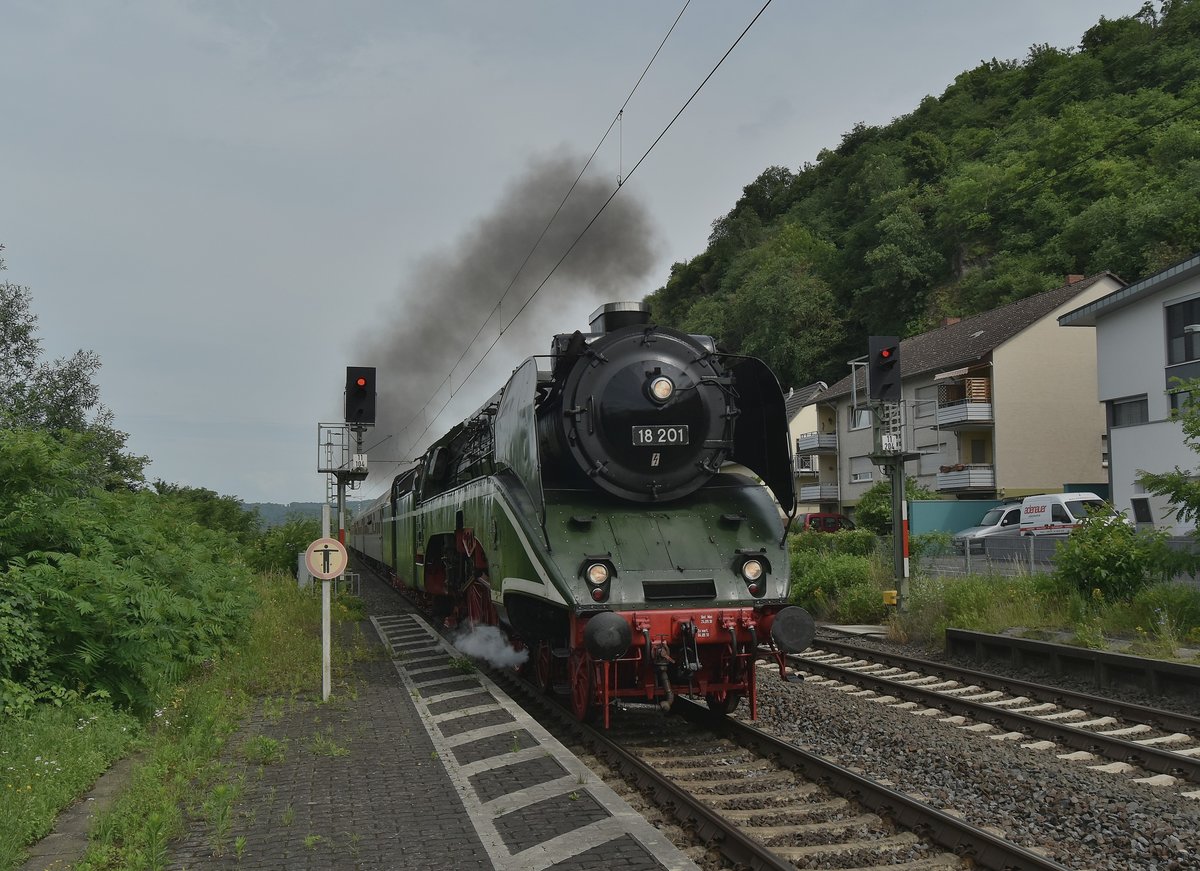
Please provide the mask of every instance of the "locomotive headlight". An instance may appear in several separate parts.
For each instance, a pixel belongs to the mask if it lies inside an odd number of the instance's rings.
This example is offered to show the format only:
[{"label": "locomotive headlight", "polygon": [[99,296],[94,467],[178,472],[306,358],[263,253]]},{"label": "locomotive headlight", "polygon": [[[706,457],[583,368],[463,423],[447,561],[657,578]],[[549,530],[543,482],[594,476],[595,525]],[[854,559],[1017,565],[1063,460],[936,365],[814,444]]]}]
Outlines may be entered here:
[{"label": "locomotive headlight", "polygon": [[668,378],[664,376],[658,376],[650,383],[650,394],[656,401],[665,402],[673,395],[675,388],[674,383]]},{"label": "locomotive headlight", "polygon": [[747,582],[753,582],[758,580],[763,574],[763,564],[758,560],[750,559],[745,561],[741,567],[741,571],[742,575]]},{"label": "locomotive headlight", "polygon": [[586,573],[588,581],[595,586],[603,585],[609,578],[609,570],[603,563],[596,563],[589,566]]}]

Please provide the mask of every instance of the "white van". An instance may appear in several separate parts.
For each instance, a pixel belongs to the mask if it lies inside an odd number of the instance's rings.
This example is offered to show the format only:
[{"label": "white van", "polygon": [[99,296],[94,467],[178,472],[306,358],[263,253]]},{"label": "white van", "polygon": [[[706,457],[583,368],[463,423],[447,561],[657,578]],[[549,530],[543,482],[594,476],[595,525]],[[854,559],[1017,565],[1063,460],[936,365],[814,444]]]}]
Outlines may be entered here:
[{"label": "white van", "polygon": [[1088,492],[1076,492],[1028,496],[1022,499],[1020,529],[1021,535],[1048,535],[1065,536],[1080,526],[1086,518],[1099,514],[1111,522],[1118,520],[1129,522],[1098,495]]}]

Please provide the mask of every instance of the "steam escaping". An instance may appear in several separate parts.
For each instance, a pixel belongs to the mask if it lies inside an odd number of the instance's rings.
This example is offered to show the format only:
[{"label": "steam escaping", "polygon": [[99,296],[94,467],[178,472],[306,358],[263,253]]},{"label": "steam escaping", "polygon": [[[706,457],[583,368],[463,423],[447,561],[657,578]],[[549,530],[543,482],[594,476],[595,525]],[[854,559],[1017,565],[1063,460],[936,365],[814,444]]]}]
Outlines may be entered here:
[{"label": "steam escaping", "polygon": [[[370,459],[413,457],[503,386],[512,368],[527,356],[547,353],[552,334],[587,328],[587,323],[563,322],[562,308],[623,299],[641,299],[650,288],[644,286],[654,263],[654,232],[646,210],[626,191],[615,197],[518,319],[513,318],[613,192],[613,181],[582,178],[511,287],[511,282],[577,176],[586,158],[563,154],[534,160],[523,174],[508,186],[496,205],[447,250],[425,255],[400,283],[393,311],[383,312],[355,352],[356,360],[378,367],[377,425],[368,442],[380,445]],[[446,412],[431,423],[453,389],[457,390],[503,328],[503,338]],[[382,464],[373,468],[390,479],[397,466]],[[454,367],[465,348],[469,350],[461,364]]]},{"label": "steam escaping", "polygon": [[459,651],[468,656],[485,661],[495,668],[513,668],[523,664],[529,659],[529,652],[525,650],[518,651],[513,648],[497,626],[479,625],[455,635],[451,642]]}]

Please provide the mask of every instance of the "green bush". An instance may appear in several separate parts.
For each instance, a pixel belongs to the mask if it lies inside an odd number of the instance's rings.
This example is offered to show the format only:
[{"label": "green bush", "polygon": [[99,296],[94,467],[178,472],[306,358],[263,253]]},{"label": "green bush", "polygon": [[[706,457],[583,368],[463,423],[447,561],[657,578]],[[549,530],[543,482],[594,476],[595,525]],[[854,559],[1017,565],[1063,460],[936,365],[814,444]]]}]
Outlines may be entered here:
[{"label": "green bush", "polygon": [[789,597],[791,602],[802,605],[819,619],[829,619],[838,614],[838,604],[846,591],[855,587],[873,587],[871,561],[865,557],[846,554],[825,554],[809,551],[800,551],[793,554],[792,567],[793,579]]},{"label": "green bush", "polygon": [[792,552],[808,552],[848,554],[862,556],[872,556],[879,548],[879,538],[868,530],[855,529],[830,533],[811,530],[805,530],[789,535],[789,546]]},{"label": "green bush", "polygon": [[883,604],[882,591],[872,584],[862,584],[848,587],[839,592],[836,605],[836,616],[839,622],[850,624],[869,623],[878,623],[886,616],[888,608]]},{"label": "green bush", "polygon": [[934,531],[910,536],[909,541],[910,559],[914,561],[921,559],[944,555],[950,553],[952,549],[953,534],[945,531]]},{"label": "green bush", "polygon": [[[880,535],[891,535],[892,529],[891,480],[885,476],[862,494],[854,510],[854,519],[859,527]],[[934,499],[939,498],[939,494],[919,484],[913,476],[906,476],[905,485],[905,497],[907,501]]]},{"label": "green bush", "polygon": [[116,704],[144,714],[156,693],[181,679],[190,668],[219,656],[224,644],[244,627],[254,600],[240,545],[226,533],[206,528],[199,521],[195,505],[147,491],[79,493],[70,476],[83,462],[71,442],[59,442],[42,433],[10,430],[0,434],[0,560],[0,713],[23,715],[37,702],[61,703],[78,695],[103,694]]},{"label": "green bush", "polygon": [[1084,596],[1098,601],[1129,602],[1140,589],[1154,582],[1172,577],[1181,566],[1184,558],[1168,549],[1165,533],[1157,531],[1135,531],[1125,523],[1088,520],[1057,549],[1055,560],[1055,574]]},{"label": "green bush", "polygon": [[294,576],[297,564],[297,555],[305,550],[311,542],[321,537],[321,525],[319,519],[292,516],[284,524],[273,527],[260,536],[252,555],[251,560],[255,570],[267,572],[286,572]]}]

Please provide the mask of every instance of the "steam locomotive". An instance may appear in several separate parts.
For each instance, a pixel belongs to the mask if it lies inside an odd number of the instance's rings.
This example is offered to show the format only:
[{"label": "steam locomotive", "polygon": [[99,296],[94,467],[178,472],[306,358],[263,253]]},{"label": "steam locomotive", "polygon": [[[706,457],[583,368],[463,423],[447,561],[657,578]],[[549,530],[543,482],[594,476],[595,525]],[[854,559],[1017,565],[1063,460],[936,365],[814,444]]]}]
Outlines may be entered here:
[{"label": "steam locomotive", "polygon": [[435,441],[415,466],[394,477],[390,490],[353,520],[349,546],[388,573],[393,585],[419,598],[447,625],[499,626],[515,644],[529,649],[531,675],[546,693],[566,685],[575,716],[586,721],[602,711],[606,727],[614,703],[655,703],[668,708],[676,694],[702,695],[712,710],[729,713],[745,698],[756,715],[756,663],[760,641],[772,644],[778,657],[807,648],[815,630],[809,613],[787,603],[789,568],[785,520],[794,509],[790,448],[782,393],[775,375],[759,359],[721,354],[711,339],[652,324],[645,303],[609,303],[592,315],[589,331],[554,336],[549,355],[528,358],[478,411]]}]

